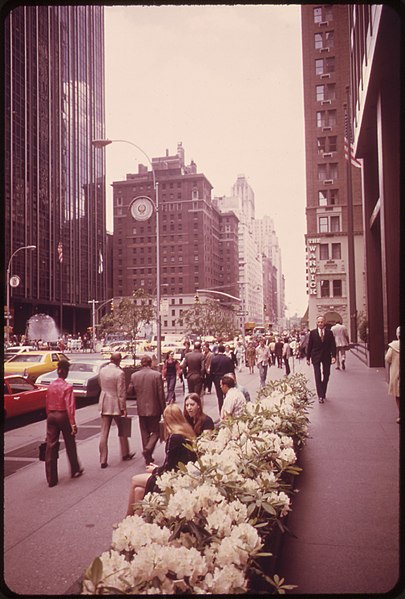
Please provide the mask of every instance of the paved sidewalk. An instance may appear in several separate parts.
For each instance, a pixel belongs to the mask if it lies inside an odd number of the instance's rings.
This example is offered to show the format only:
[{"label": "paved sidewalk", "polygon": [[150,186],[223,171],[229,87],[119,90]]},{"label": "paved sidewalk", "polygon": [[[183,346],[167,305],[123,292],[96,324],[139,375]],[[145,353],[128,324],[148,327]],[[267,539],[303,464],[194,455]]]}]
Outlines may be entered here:
[{"label": "paved sidewalk", "polygon": [[[295,498],[288,524],[298,539],[285,538],[281,568],[289,583],[299,585],[298,593],[360,593],[382,592],[394,586],[398,569],[398,529],[399,429],[394,399],[388,397],[384,371],[370,370],[355,357],[348,356],[346,372],[332,372],[328,397],[324,405],[315,404],[310,412],[311,438],[300,455],[304,473],[299,477],[298,488],[302,491]],[[79,457],[86,471],[80,479],[70,480],[65,452],[59,452],[59,484],[52,489],[46,485],[44,464],[32,458],[4,480],[4,579],[10,590],[19,594],[48,595],[79,594],[82,574],[94,558],[110,547],[113,524],[120,521],[125,515],[130,478],[135,473],[144,471],[135,402],[129,402],[129,412],[134,415],[131,446],[137,453],[135,459],[127,463],[120,460],[117,432],[113,424],[109,441],[109,468],[101,470],[99,464],[99,418],[96,404],[77,410]],[[31,445],[34,449],[44,437],[45,423],[39,422],[5,433],[5,456]],[[248,388],[254,401],[259,384],[258,371],[251,376],[246,369],[238,375],[239,381]],[[204,409],[215,421],[219,416],[214,386],[211,393],[204,397]],[[313,389],[313,370],[295,359],[292,370],[306,373]],[[271,367],[267,379],[282,378],[285,370]],[[164,445],[159,443],[153,457],[158,464],[163,461]],[[184,396],[180,393],[176,401],[182,406]]]},{"label": "paved sidewalk", "polygon": [[394,398],[388,396],[384,369],[369,368],[349,353],[346,371],[338,371],[333,368],[325,404],[314,403],[310,416],[310,438],[300,456],[300,464],[303,470],[297,481],[298,494],[294,499],[292,512],[288,520],[288,527],[296,537],[287,536],[284,540],[278,573],[286,578],[287,583],[299,585],[293,592],[299,594],[380,594],[388,592],[396,585],[399,575],[399,439],[400,427],[396,422],[397,410]]}]

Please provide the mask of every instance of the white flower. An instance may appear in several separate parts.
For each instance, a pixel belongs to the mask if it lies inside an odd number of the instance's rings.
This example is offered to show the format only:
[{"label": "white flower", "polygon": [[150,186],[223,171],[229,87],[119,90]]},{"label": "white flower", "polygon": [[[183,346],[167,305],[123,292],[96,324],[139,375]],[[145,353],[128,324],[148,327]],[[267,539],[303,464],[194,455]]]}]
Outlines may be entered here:
[{"label": "white flower", "polygon": [[232,565],[226,565],[223,567],[215,568],[213,574],[208,573],[204,581],[203,588],[211,594],[229,594],[235,592],[236,589],[247,590],[247,579],[241,570]]}]

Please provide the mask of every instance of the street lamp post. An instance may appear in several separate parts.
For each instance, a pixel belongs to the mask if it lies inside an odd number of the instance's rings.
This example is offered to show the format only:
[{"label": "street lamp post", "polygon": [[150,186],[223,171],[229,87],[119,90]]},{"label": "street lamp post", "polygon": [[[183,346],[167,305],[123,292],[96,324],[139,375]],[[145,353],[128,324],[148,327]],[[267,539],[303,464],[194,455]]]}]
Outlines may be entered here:
[{"label": "street lamp post", "polygon": [[156,179],[155,172],[151,160],[144,150],[134,143],[130,141],[121,139],[112,140],[108,139],[97,139],[92,141],[92,145],[96,148],[103,148],[112,143],[120,142],[122,143],[126,143],[134,147],[142,153],[150,164],[152,173],[154,190],[155,192],[155,200],[151,200],[155,208],[156,220],[156,290],[157,312],[157,356],[158,364],[161,363],[161,297],[160,271],[160,237],[159,214],[159,206],[158,183]]},{"label": "street lamp post", "polygon": [[11,264],[12,260],[16,253],[22,250],[32,250],[36,249],[36,245],[29,245],[27,246],[23,246],[14,251],[9,260],[6,273],[6,297],[7,313],[6,320],[7,324],[6,341],[7,345],[9,345],[10,339],[9,327],[10,321],[10,274]]}]

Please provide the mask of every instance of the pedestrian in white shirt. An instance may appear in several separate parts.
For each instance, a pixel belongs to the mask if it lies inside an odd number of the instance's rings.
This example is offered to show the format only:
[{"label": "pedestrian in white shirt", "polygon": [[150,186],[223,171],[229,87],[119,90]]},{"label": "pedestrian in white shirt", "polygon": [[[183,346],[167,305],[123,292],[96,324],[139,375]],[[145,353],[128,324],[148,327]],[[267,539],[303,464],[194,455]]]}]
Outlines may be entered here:
[{"label": "pedestrian in white shirt", "polygon": [[222,421],[229,416],[236,417],[242,413],[246,403],[245,395],[238,389],[236,387],[235,379],[226,373],[221,380],[221,388],[225,396],[221,410],[220,417]]}]

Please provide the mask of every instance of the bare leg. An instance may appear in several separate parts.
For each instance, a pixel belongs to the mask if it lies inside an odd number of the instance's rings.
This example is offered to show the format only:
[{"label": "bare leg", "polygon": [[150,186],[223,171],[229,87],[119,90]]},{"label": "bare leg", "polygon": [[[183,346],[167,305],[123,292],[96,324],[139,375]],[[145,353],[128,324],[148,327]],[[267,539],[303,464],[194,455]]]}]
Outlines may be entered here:
[{"label": "bare leg", "polygon": [[128,506],[126,516],[133,515],[134,511],[133,508],[133,504],[142,500],[144,496],[146,484],[149,477],[151,476],[150,473],[141,473],[132,477],[130,490],[128,502]]}]

